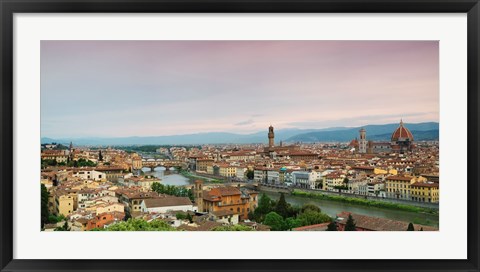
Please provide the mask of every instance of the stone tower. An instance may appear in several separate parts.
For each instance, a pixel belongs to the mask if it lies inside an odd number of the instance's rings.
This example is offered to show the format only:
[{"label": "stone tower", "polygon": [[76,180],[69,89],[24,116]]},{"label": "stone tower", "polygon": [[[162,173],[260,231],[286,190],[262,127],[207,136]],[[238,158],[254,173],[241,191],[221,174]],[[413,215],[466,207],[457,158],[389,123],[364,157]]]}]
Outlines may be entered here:
[{"label": "stone tower", "polygon": [[273,148],[274,146],[274,129],[272,125],[271,127],[270,125],[268,134],[269,144],[269,148]]},{"label": "stone tower", "polygon": [[367,144],[366,135],[366,131],[363,127],[359,132],[360,133],[359,146],[359,153],[366,153],[367,151]]},{"label": "stone tower", "polygon": [[196,180],[194,183],[193,193],[194,193],[195,202],[198,208],[198,212],[203,212],[203,181],[201,180]]}]

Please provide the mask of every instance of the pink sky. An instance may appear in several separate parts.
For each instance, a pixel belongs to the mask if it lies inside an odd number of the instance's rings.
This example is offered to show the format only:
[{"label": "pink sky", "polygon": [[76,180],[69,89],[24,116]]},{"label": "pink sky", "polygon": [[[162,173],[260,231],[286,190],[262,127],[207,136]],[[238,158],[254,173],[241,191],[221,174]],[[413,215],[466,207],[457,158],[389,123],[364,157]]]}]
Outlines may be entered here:
[{"label": "pink sky", "polygon": [[122,136],[142,136],[165,135],[218,131],[241,133],[263,131],[272,123],[277,128],[321,128],[339,126],[357,126],[372,124],[397,123],[401,117],[408,123],[439,121],[439,70],[437,41],[41,41],[41,87],[42,109],[41,124],[43,137]]}]

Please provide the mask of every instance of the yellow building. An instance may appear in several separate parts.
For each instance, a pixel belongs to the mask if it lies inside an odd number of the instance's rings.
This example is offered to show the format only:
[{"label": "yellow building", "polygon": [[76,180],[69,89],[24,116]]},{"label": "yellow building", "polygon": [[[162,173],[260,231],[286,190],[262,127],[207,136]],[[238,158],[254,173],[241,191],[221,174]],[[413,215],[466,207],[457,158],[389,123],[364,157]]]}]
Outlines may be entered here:
[{"label": "yellow building", "polygon": [[94,211],[96,214],[97,215],[105,213],[118,212],[124,213],[124,208],[125,206],[121,203],[103,203],[101,204],[96,205],[86,208],[87,211]]},{"label": "yellow building", "polygon": [[213,166],[214,161],[213,159],[205,158],[200,158],[196,160],[196,171],[207,172],[207,167],[209,166]]},{"label": "yellow building", "polygon": [[412,200],[411,191],[411,185],[416,182],[426,182],[426,178],[422,177],[418,177],[403,175],[394,175],[386,178],[385,185],[385,190],[387,197],[392,198],[403,199],[408,200]]},{"label": "yellow building", "polygon": [[214,174],[214,170],[213,165],[207,165],[206,170],[207,174],[213,175]]},{"label": "yellow building", "polygon": [[394,169],[385,170],[383,169],[378,168],[374,168],[374,174],[378,175],[382,174],[386,174],[397,175],[398,173],[398,171]]},{"label": "yellow building", "polygon": [[410,188],[411,196],[411,200],[416,201],[423,202],[438,203],[439,201],[439,185],[438,183],[428,182],[417,182],[410,185],[411,189]]},{"label": "yellow building", "polygon": [[219,165],[219,172],[220,176],[227,177],[235,177],[236,175],[236,168],[235,166],[225,165],[221,164],[223,165]]},{"label": "yellow building", "polygon": [[74,208],[76,202],[75,197],[74,195],[66,194],[64,195],[56,195],[55,200],[55,212],[57,216],[62,215],[66,216],[72,213],[75,209],[75,206]]},{"label": "yellow building", "polygon": [[143,167],[142,158],[138,155],[136,154],[132,156],[132,168],[136,170],[139,169],[141,169]]}]

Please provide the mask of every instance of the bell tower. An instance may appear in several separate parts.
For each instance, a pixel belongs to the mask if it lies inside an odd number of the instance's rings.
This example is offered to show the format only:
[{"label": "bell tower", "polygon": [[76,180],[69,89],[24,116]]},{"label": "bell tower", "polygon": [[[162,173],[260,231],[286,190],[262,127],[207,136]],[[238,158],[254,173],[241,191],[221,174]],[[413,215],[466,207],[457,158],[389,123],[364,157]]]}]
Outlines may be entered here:
[{"label": "bell tower", "polygon": [[203,212],[203,181],[201,180],[196,180],[194,183],[194,190],[193,190],[195,202],[197,205],[198,212]]},{"label": "bell tower", "polygon": [[360,136],[359,145],[359,153],[366,153],[367,151],[367,144],[366,135],[366,131],[363,127],[359,132]]},{"label": "bell tower", "polygon": [[273,126],[270,125],[268,134],[269,144],[269,148],[273,148],[274,146],[274,130]]}]

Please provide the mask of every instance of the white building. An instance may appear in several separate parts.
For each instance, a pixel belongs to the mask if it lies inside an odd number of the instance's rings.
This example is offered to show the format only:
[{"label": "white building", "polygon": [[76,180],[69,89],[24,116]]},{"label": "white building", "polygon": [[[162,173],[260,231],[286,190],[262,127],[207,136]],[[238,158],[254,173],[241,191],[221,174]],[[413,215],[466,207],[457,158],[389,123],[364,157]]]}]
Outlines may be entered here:
[{"label": "white building", "polygon": [[106,180],[106,175],[105,173],[94,170],[79,170],[81,171],[74,172],[73,175],[75,177],[79,177],[83,179],[93,180],[95,181]]},{"label": "white building", "polygon": [[315,189],[316,187],[316,181],[320,181],[322,177],[322,176],[321,172],[313,171],[293,171],[292,174],[293,180],[293,184],[300,187],[304,188]]},{"label": "white building", "polygon": [[194,207],[192,203],[188,197],[167,197],[163,198],[145,199],[141,203],[140,207],[141,211],[149,213],[165,213],[169,211],[194,211]]}]

